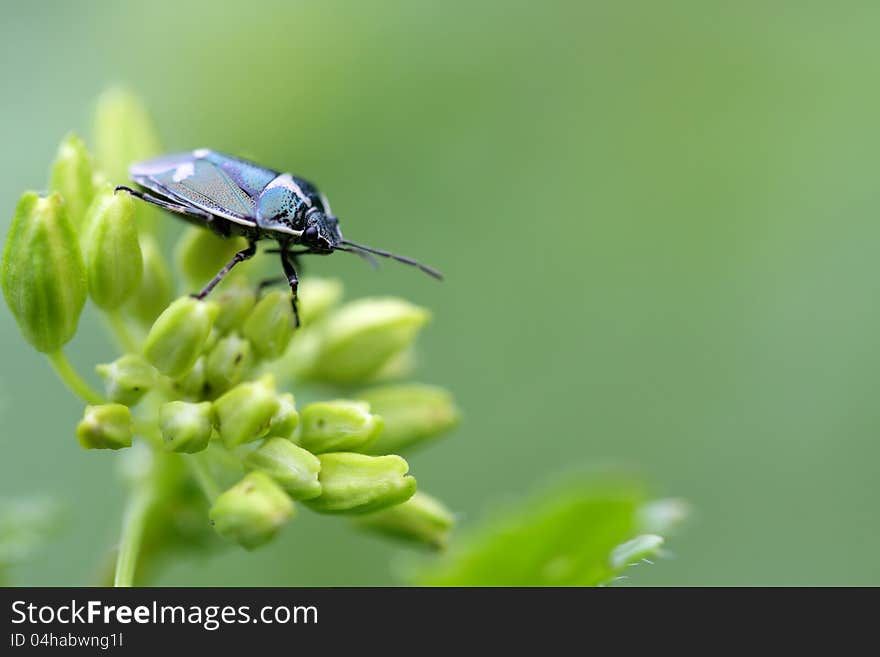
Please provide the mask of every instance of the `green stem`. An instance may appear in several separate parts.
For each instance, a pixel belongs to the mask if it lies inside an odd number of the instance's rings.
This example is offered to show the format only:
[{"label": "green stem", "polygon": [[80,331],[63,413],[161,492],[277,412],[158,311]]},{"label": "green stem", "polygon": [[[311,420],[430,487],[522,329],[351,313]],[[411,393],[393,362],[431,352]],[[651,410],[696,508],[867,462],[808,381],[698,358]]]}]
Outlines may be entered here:
[{"label": "green stem", "polygon": [[162,438],[159,429],[154,422],[147,421],[138,419],[134,419],[132,426],[133,433],[143,437],[152,448],[157,449],[161,448],[162,444]]},{"label": "green stem", "polygon": [[65,355],[63,351],[59,349],[58,351],[46,355],[47,356],[56,373],[62,381],[70,390],[88,404],[101,404],[106,403],[102,395],[93,389],[76,371]]},{"label": "green stem", "polygon": [[153,498],[152,489],[148,487],[141,487],[132,494],[124,515],[122,532],[118,549],[114,580],[114,587],[133,587],[137,563],[145,528],[147,515]]},{"label": "green stem", "polygon": [[105,315],[107,318],[115,338],[123,350],[128,353],[140,353],[140,346],[132,333],[128,324],[121,312],[117,309],[112,311],[106,311]]},{"label": "green stem", "polygon": [[192,474],[204,493],[209,502],[213,503],[222,492],[213,477],[197,454],[183,456],[184,459]]}]

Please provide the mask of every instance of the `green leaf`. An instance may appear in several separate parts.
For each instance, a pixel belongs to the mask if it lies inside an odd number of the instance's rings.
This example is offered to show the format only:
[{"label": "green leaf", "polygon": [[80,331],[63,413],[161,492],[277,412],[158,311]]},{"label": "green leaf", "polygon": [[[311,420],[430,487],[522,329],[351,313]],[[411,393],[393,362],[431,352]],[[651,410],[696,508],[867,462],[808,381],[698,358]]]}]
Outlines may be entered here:
[{"label": "green leaf", "polygon": [[640,513],[644,500],[638,488],[582,485],[564,489],[526,504],[517,510],[478,529],[470,540],[453,547],[447,558],[422,572],[415,583],[421,585],[462,586],[595,586],[605,584],[630,565],[656,553],[662,542],[662,537],[642,535]]}]

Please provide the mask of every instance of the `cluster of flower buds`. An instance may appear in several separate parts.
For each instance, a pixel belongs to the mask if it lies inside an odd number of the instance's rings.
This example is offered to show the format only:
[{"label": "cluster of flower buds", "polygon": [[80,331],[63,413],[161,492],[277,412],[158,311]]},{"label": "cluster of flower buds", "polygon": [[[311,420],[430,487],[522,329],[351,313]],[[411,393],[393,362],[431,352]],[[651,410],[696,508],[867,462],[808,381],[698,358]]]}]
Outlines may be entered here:
[{"label": "cluster of flower buds", "polygon": [[[206,518],[219,534],[249,549],[265,543],[294,515],[295,501],[318,513],[358,515],[357,526],[431,546],[442,546],[453,524],[452,515],[436,500],[419,492],[406,460],[397,454],[445,433],[457,423],[458,413],[448,392],[437,387],[396,382],[411,370],[413,341],[430,316],[426,310],[397,298],[371,298],[342,303],[342,286],[335,280],[305,278],[300,287],[301,328],[295,329],[289,290],[258,290],[259,262],[245,264],[206,300],[174,295],[174,290],[195,291],[242,246],[236,239],[224,240],[193,226],[178,240],[173,268],[163,255],[158,223],[148,207],[125,194],[115,194],[109,181],[120,182],[127,162],[153,154],[158,144],[145,112],[132,96],[114,91],[99,103],[97,130],[97,168],[83,141],[73,135],[63,141],[51,171],[49,196],[25,193],[16,210],[3,256],[2,285],[5,298],[27,341],[50,358],[67,384],[89,403],[75,433],[85,449],[123,449],[138,443],[150,446],[153,463],[169,465],[176,459],[191,467],[157,467],[153,488],[165,486],[165,499],[175,494],[166,473],[181,472],[203,488],[210,507]],[[123,351],[115,361],[96,365],[105,390],[97,392],[58,354],[74,336],[87,298],[104,314]],[[297,406],[291,387],[308,400],[331,391],[330,399]]]}]

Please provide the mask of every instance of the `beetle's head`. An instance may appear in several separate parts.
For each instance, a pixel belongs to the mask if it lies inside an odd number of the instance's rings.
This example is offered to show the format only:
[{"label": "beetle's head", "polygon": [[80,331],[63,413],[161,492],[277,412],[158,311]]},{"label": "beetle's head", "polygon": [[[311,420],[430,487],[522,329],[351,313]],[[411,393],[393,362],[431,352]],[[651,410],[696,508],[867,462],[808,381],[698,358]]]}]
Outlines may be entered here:
[{"label": "beetle's head", "polygon": [[306,228],[300,237],[299,242],[314,252],[325,253],[331,253],[342,239],[337,219],[315,208],[310,211],[306,218]]}]

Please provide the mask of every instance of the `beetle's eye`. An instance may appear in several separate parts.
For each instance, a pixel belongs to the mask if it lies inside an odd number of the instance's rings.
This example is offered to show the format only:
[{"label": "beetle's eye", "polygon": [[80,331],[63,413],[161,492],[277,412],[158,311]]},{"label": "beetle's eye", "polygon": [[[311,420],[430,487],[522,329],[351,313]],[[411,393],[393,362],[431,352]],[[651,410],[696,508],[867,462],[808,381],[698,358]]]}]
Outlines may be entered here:
[{"label": "beetle's eye", "polygon": [[313,224],[306,229],[303,234],[301,240],[308,242],[313,242],[318,238],[318,233],[317,226]]}]

